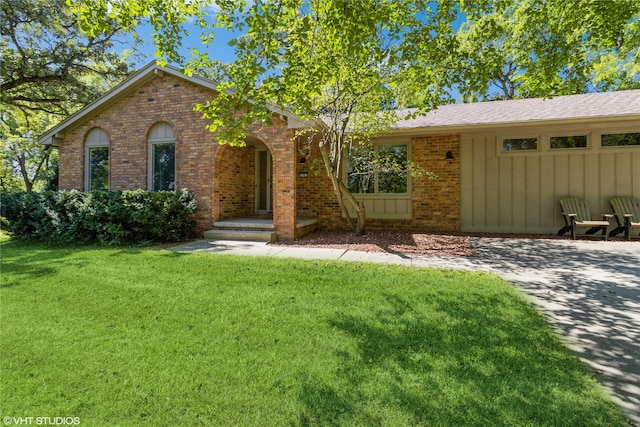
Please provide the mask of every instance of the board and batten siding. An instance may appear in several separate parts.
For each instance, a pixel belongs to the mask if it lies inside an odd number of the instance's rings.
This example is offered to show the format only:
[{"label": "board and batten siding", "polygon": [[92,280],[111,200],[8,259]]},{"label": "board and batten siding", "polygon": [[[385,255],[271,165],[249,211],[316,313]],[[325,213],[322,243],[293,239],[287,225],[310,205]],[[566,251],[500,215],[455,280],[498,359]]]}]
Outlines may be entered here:
[{"label": "board and batten siding", "polygon": [[[462,133],[461,138],[461,230],[467,232],[556,233],[564,224],[558,199],[569,196],[586,199],[593,216],[611,212],[610,199],[614,197],[629,197],[640,198],[640,146],[614,147],[600,147],[600,137],[601,133],[623,133],[640,132],[640,123],[636,122],[593,123],[515,128],[479,133]],[[550,149],[550,136],[588,135],[588,148]],[[534,151],[503,152],[502,147],[502,138],[519,138],[538,137],[538,149]]]}]

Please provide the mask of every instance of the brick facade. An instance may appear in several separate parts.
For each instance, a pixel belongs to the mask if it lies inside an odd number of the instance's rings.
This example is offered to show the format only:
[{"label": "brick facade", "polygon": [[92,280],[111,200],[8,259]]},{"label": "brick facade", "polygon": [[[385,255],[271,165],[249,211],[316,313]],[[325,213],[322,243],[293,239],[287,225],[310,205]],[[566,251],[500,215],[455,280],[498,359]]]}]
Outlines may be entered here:
[{"label": "brick facade", "polygon": [[[438,179],[430,179],[424,176],[411,179],[412,195],[412,218],[405,220],[376,219],[368,218],[366,223],[367,229],[414,229],[438,231],[459,231],[461,226],[460,203],[460,135],[414,137],[411,141],[411,161],[418,167],[437,175]],[[305,158],[304,163],[298,162],[297,169],[298,173],[306,174],[308,178],[299,178],[297,183],[298,193],[297,213],[300,217],[317,218],[321,229],[347,229],[348,225],[343,218],[329,179],[322,163],[318,148],[314,146],[308,156],[299,155],[299,160]],[[447,151],[452,151],[453,160],[445,160]]]},{"label": "brick facade", "polygon": [[[240,148],[220,146],[206,127],[207,123],[193,108],[196,104],[206,102],[216,96],[214,91],[173,76],[162,74],[119,98],[117,102],[85,121],[68,133],[59,144],[60,160],[59,188],[84,190],[85,170],[85,139],[90,130],[97,127],[104,129],[109,136],[109,190],[148,189],[149,157],[148,134],[155,123],[166,122],[173,127],[176,137],[176,186],[194,191],[198,204],[196,216],[199,232],[211,228],[215,220],[250,215],[255,211],[254,149],[250,147]],[[294,132],[276,115],[273,126],[265,129],[255,128],[250,135],[267,145],[273,156],[274,163],[285,167],[274,176],[274,215],[280,215],[276,221],[280,226],[278,237],[285,239],[294,237],[295,219],[295,189],[293,171],[294,148],[288,143]],[[286,209],[294,209],[291,214]]]},{"label": "brick facade", "polygon": [[[196,218],[199,232],[211,228],[216,220],[252,216],[256,213],[256,148],[268,149],[272,157],[273,218],[279,239],[296,239],[296,217],[317,219],[319,229],[343,229],[347,227],[316,147],[309,153],[302,154],[295,142],[294,130],[287,128],[287,118],[274,113],[272,126],[256,125],[250,129],[247,147],[220,146],[206,127],[208,122],[193,110],[194,105],[205,102],[216,96],[215,91],[174,75],[159,73],[155,77],[117,97],[114,101],[68,131],[59,145],[60,154],[59,185],[61,189],[84,189],[85,165],[85,141],[88,133],[95,127],[103,128],[109,136],[109,189],[148,189],[149,159],[149,132],[156,123],[165,122],[173,127],[176,137],[176,186],[193,191],[198,203]],[[438,175],[440,179],[412,178],[412,218],[405,220],[367,220],[367,228],[403,228],[448,231],[460,230],[460,138],[455,135],[413,137],[411,144],[411,160],[417,165]],[[446,151],[453,151],[454,161],[445,160]]]}]

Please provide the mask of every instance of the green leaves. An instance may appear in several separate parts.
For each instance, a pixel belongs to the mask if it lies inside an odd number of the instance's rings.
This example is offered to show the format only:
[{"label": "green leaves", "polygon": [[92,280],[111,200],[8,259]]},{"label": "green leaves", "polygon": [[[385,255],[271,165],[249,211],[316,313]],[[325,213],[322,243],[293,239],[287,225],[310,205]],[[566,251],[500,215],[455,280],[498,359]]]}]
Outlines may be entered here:
[{"label": "green leaves", "polygon": [[[604,1],[552,0],[541,2],[531,0],[503,1],[491,2],[463,2],[460,9],[469,18],[457,34],[457,54],[461,59],[461,66],[453,70],[459,75],[457,84],[464,98],[473,97],[488,98],[543,97],[579,93],[589,90],[616,90],[640,86],[640,73],[637,66],[640,44],[637,30],[640,20],[640,12],[634,2],[629,0]],[[625,40],[633,40],[629,45]]]},{"label": "green leaves", "polygon": [[34,193],[21,192],[15,193],[0,193],[0,198],[3,208],[3,229],[12,233],[15,238],[40,241],[47,243],[81,243],[98,242],[104,245],[116,245],[125,243],[158,242],[170,242],[182,240],[192,235],[195,223],[192,217],[196,209],[196,203],[193,195],[186,190],[153,192],[140,190],[110,192],[104,191],[91,191],[87,192],[69,191]]},{"label": "green leaves", "polygon": [[405,107],[415,107],[413,114],[423,114],[441,104],[452,101],[452,92],[458,90],[464,99],[545,96],[581,92],[592,88],[598,81],[638,85],[638,62],[640,15],[633,1],[533,0],[416,1],[408,0],[257,0],[250,2],[235,0],[216,1],[213,9],[206,0],[123,0],[116,2],[105,0],[70,0],[92,31],[103,28],[106,16],[114,16],[126,29],[133,19],[148,18],[152,24],[160,62],[176,61],[187,71],[206,69],[211,60],[196,53],[187,62],[177,54],[184,32],[183,24],[191,19],[207,40],[216,27],[240,33],[231,43],[238,59],[226,66],[219,96],[195,108],[211,121],[209,126],[221,143],[243,146],[249,126],[261,123],[269,124],[274,108],[291,112],[300,117],[321,122],[318,143],[339,204],[347,199],[362,220],[364,213],[342,184],[345,154],[353,141],[363,141],[392,127],[399,117],[394,110]]},{"label": "green leaves", "polygon": [[[4,162],[3,171],[17,172],[28,190],[39,180],[41,171],[45,167],[48,156],[34,139],[48,128],[98,97],[110,86],[124,78],[129,70],[127,58],[114,50],[122,40],[119,24],[108,17],[106,4],[99,3],[83,6],[85,11],[92,10],[102,18],[95,21],[85,15],[79,16],[71,12],[64,0],[14,0],[0,2],[0,25],[3,40],[0,44],[0,55],[2,62],[0,69],[0,150],[4,154],[0,160]],[[6,176],[4,172],[0,184],[4,186]]]}]

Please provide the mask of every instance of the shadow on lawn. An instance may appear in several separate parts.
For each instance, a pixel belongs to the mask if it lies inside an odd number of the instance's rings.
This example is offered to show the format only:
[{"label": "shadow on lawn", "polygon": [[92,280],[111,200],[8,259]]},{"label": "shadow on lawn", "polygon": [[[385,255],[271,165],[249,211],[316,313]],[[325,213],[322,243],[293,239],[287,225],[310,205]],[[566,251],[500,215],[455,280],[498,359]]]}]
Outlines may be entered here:
[{"label": "shadow on lawn", "polygon": [[[0,258],[2,274],[0,282],[0,288],[9,288],[30,283],[29,279],[33,279],[54,274],[62,269],[76,268],[81,275],[83,269],[92,262],[90,258],[77,255],[83,251],[103,251],[105,256],[116,257],[123,255],[134,255],[150,249],[146,247],[109,247],[93,245],[79,246],[73,246],[65,245],[61,246],[15,241],[17,242],[8,242],[0,245]],[[160,256],[173,258],[184,256],[185,254],[167,251],[162,251]]]},{"label": "shadow on lawn", "polygon": [[497,242],[481,250],[482,256],[498,270],[510,272],[508,279],[534,299],[577,354],[594,372],[601,383],[611,391],[636,424],[640,425],[640,324],[640,252],[637,242],[617,243],[614,250],[601,242],[579,242],[582,250],[576,251],[568,241],[566,246],[524,240],[519,242]]},{"label": "shadow on lawn", "polygon": [[[591,400],[583,391],[593,389],[593,384],[582,366],[564,347],[527,305],[517,298],[484,296],[471,292],[448,299],[435,294],[420,302],[408,301],[395,295],[387,295],[387,304],[368,317],[340,313],[329,324],[355,341],[355,350],[342,351],[339,355],[343,360],[335,375],[341,387],[333,387],[317,378],[303,377],[300,400],[306,408],[301,417],[301,425],[340,425],[352,423],[366,425],[394,424],[394,418],[402,425],[486,425],[552,424],[585,425],[591,423],[593,415],[615,419],[616,408],[601,400]],[[584,407],[576,409],[576,402],[585,403]]]},{"label": "shadow on lawn", "polygon": [[620,406],[624,408],[634,423],[640,426],[640,323],[640,248],[637,242],[617,242],[613,244],[598,242],[549,242],[541,240],[507,240],[480,243],[479,248],[483,262],[488,263],[493,271],[497,272],[523,290],[545,313],[574,351],[591,369],[602,384],[612,392]]},{"label": "shadow on lawn", "polygon": [[10,288],[22,284],[26,284],[30,282],[24,278],[31,279],[53,274],[65,265],[71,262],[74,267],[81,267],[89,262],[81,259],[68,260],[74,249],[62,248],[57,248],[49,246],[37,245],[31,245],[22,242],[18,243],[12,242],[8,242],[0,246],[1,256],[1,261],[2,279],[0,282],[0,288]]}]

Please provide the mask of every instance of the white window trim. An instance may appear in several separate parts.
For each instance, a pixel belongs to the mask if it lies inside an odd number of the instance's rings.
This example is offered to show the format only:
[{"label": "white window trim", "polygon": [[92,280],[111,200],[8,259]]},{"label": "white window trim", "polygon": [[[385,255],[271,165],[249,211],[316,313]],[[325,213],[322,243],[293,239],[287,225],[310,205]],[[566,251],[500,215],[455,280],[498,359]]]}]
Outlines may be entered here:
[{"label": "white window trim", "polygon": [[620,131],[604,130],[599,132],[598,137],[599,143],[598,148],[602,150],[611,150],[620,149],[624,150],[632,148],[636,148],[636,149],[640,147],[640,145],[625,145],[603,146],[602,143],[602,136],[604,135],[619,134],[640,133],[640,129],[634,129],[632,130],[624,130]]},{"label": "white window trim", "polygon": [[153,174],[154,170],[153,151],[153,147],[156,145],[168,144],[173,143],[175,152],[174,161],[174,190],[178,189],[177,182],[177,146],[175,134],[175,128],[170,124],[166,122],[156,122],[150,129],[151,131],[155,127],[164,124],[171,127],[174,134],[174,138],[148,138],[148,164],[147,171],[148,177],[147,188],[151,191],[160,191],[153,188]]},{"label": "white window trim", "polygon": [[[498,142],[497,147],[500,154],[505,155],[521,155],[529,153],[537,153],[541,152],[542,139],[540,135],[510,135],[506,136],[500,136]],[[504,141],[510,139],[537,139],[537,144],[536,149],[514,150],[504,150]]]},{"label": "white window trim", "polygon": [[[591,147],[591,143],[592,139],[590,133],[569,133],[555,134],[548,134],[548,146],[549,150],[555,152],[557,151],[568,150],[572,151],[577,150],[589,150]],[[586,137],[586,147],[575,147],[551,148],[551,139],[555,137],[561,138],[564,137],[579,137],[582,136]]]},{"label": "white window trim", "polygon": [[[99,129],[103,131],[107,136],[107,141],[105,142],[101,141],[97,142],[87,141],[85,144],[85,148],[84,171],[85,171],[84,184],[85,191],[91,191],[90,180],[90,148],[107,148],[109,151],[110,143],[108,135],[104,129],[100,128],[92,128],[87,134],[87,139],[89,139],[90,134],[94,131]],[[110,161],[110,151],[108,154],[108,158]],[[110,182],[108,182],[108,188],[110,188]]]},{"label": "white window trim", "polygon": [[[410,197],[412,193],[411,182],[412,184],[411,174],[407,171],[407,191],[404,193],[382,193],[378,192],[378,178],[376,173],[374,187],[376,192],[372,193],[350,193],[357,198],[374,198],[378,199],[387,198],[391,199],[396,198],[400,199]],[[378,147],[383,146],[391,146],[406,145],[407,149],[407,162],[412,163],[411,141],[399,140],[401,141],[396,141],[372,142],[372,145],[377,154]],[[343,171],[346,180],[348,177],[348,158]]]}]

